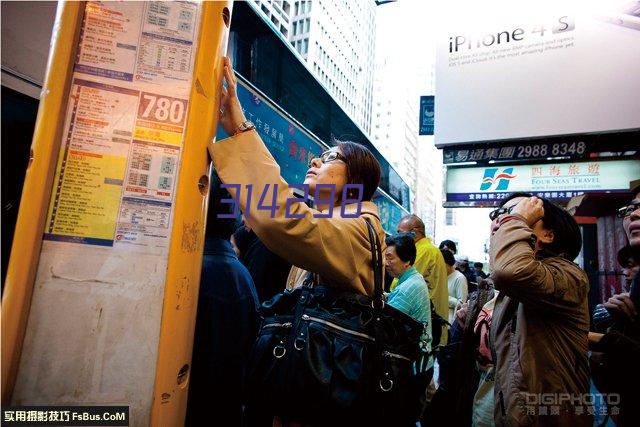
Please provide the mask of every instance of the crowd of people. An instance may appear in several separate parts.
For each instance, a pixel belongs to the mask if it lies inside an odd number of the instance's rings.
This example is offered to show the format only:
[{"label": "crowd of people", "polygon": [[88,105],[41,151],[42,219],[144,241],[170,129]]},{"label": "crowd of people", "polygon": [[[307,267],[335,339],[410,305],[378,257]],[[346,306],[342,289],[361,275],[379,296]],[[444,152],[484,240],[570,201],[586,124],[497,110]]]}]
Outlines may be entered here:
[{"label": "crowd of people", "polygon": [[[386,235],[372,199],[381,174],[374,156],[360,144],[342,141],[311,163],[305,181],[313,191],[318,184],[331,184],[337,188],[336,207],[345,184],[363,184],[364,192],[359,216],[346,217],[340,213],[356,211],[351,204],[335,210],[331,218],[319,218],[311,213],[328,211],[326,205],[298,203],[292,208],[297,216],[269,215],[269,211],[252,211],[242,223],[219,215],[230,213],[230,206],[219,201],[229,197],[220,186],[221,182],[259,185],[279,183],[282,189],[288,188],[280,176],[279,169],[256,132],[248,128],[235,92],[235,78],[226,59],[225,75],[228,85],[224,90],[220,122],[231,138],[209,145],[216,172],[212,180],[187,413],[187,424],[211,414],[229,425],[314,425],[312,420],[296,420],[283,413],[256,413],[244,400],[243,380],[252,346],[260,326],[260,305],[283,291],[301,286],[310,271],[319,277],[321,283],[336,290],[370,296],[374,293],[371,250],[364,218],[369,219],[384,245],[383,263],[390,280],[385,303],[424,324],[421,342],[427,358],[421,371],[420,412],[414,421],[422,425],[489,426],[588,426],[599,420],[622,426],[640,425],[640,411],[633,407],[638,394],[640,343],[638,308],[640,249],[640,189],[630,196],[630,203],[619,210],[629,244],[619,256],[629,286],[590,314],[587,301],[589,282],[586,274],[574,261],[583,245],[578,223],[566,210],[548,200],[525,193],[511,193],[491,215],[489,273],[485,273],[483,263],[470,263],[468,257],[457,257],[457,243],[446,239],[437,248],[426,234],[423,221],[414,214],[401,218],[393,235]],[[592,397],[595,390],[605,397],[602,405],[611,417],[602,420]],[[289,192],[281,189],[276,201],[284,205]],[[259,200],[240,201],[242,210]],[[221,390],[212,398],[211,388]]]}]

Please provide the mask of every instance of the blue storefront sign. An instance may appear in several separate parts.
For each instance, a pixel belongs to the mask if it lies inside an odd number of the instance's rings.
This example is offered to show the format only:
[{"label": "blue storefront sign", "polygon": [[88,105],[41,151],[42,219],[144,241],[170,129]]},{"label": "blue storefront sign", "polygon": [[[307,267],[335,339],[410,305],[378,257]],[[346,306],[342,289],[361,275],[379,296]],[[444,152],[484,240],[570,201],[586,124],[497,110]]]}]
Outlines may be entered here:
[{"label": "blue storefront sign", "polygon": [[[317,157],[327,148],[317,142],[299,126],[270,104],[266,100],[239,80],[237,88],[238,97],[243,108],[246,118],[254,123],[261,138],[281,168],[281,176],[289,183],[300,183],[304,181],[309,162],[312,158]],[[216,138],[221,139],[227,136],[219,127]]]},{"label": "blue storefront sign", "polygon": [[640,169],[640,159],[618,160],[606,160],[594,159],[589,161],[556,163],[506,165],[487,167],[448,167],[446,177],[446,198],[445,207],[466,206],[495,206],[512,192],[525,192],[556,201],[562,202],[587,193],[624,193],[629,191],[629,182],[638,178]]},{"label": "blue storefront sign", "polygon": [[373,200],[376,204],[379,210],[379,214],[382,226],[385,231],[390,234],[394,234],[398,223],[402,217],[409,212],[401,208],[388,197],[379,191],[375,192]]},{"label": "blue storefront sign", "polygon": [[419,121],[420,125],[419,130],[419,135],[434,135],[434,96],[420,96],[420,114]]}]

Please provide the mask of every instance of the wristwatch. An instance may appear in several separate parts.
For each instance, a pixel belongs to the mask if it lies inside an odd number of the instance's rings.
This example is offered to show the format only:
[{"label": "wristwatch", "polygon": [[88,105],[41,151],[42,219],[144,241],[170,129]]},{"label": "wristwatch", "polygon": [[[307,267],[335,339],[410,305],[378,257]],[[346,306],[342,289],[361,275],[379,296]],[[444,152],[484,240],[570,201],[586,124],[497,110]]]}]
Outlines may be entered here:
[{"label": "wristwatch", "polygon": [[244,132],[255,129],[255,125],[250,121],[248,120],[244,120],[238,127],[233,134],[233,136],[235,136],[243,132]]}]

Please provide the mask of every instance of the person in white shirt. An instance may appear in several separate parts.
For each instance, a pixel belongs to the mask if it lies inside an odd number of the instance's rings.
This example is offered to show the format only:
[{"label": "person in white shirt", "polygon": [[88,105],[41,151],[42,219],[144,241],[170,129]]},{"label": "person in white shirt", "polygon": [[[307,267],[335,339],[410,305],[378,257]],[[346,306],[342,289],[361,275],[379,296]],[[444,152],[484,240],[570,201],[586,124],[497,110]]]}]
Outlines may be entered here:
[{"label": "person in white shirt", "polygon": [[447,250],[441,250],[446,266],[448,277],[449,322],[453,324],[456,310],[466,301],[468,292],[468,285],[467,280],[464,274],[454,268],[455,263],[455,259],[452,253]]}]

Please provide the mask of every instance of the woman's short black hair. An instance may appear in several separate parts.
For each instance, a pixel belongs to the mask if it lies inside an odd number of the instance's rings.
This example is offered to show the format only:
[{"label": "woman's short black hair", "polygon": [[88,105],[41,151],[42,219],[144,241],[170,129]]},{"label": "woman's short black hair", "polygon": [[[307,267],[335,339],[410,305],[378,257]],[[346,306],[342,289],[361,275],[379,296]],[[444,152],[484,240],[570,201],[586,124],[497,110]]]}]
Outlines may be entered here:
[{"label": "woman's short black hair", "polygon": [[580,253],[582,246],[582,237],[579,226],[575,220],[565,209],[554,204],[546,199],[542,199],[544,211],[543,224],[546,229],[554,230],[554,240],[549,244],[545,244],[545,248],[553,253],[564,257],[570,260],[574,260]]},{"label": "woman's short black hair", "polygon": [[402,261],[407,262],[411,265],[413,265],[415,261],[417,251],[413,237],[410,233],[400,233],[393,236],[387,237],[385,241],[388,247],[391,246],[395,246],[396,254]]},{"label": "woman's short black hair", "polygon": [[455,242],[454,242],[450,240],[444,240],[440,243],[439,248],[440,249],[445,249],[445,247],[448,248],[454,252],[454,254],[457,253],[457,248]]},{"label": "woman's short black hair", "polygon": [[[553,254],[558,256],[562,256],[570,260],[574,260],[578,255],[582,247],[582,236],[578,225],[574,218],[563,208],[556,205],[547,199],[538,197],[543,202],[544,216],[542,219],[544,228],[554,231],[554,240],[549,244],[545,244],[543,247]],[[501,207],[508,201],[518,197],[532,197],[531,193],[516,192],[511,194],[501,202]]]},{"label": "woman's short black hair", "polygon": [[440,251],[443,257],[446,264],[450,266],[456,265],[455,264],[455,258],[454,256],[449,250],[445,249],[440,249]]},{"label": "woman's short black hair", "polygon": [[228,240],[240,224],[239,218],[219,218],[219,214],[229,214],[233,213],[234,208],[231,203],[222,203],[222,199],[231,199],[229,192],[224,188],[220,187],[222,183],[214,168],[210,180],[210,186],[206,230],[205,234],[207,238],[218,238]]},{"label": "woman's short black hair", "polygon": [[474,265],[475,268],[480,268],[482,269],[484,267],[483,263],[479,262],[475,262]]},{"label": "woman's short black hair", "polygon": [[[347,169],[347,184],[361,184],[363,187],[362,201],[371,201],[379,184],[381,175],[381,169],[378,161],[368,148],[360,144],[349,141],[340,141],[336,140],[335,142],[340,151],[346,159]],[[349,190],[349,197],[354,197],[355,190]]]}]

